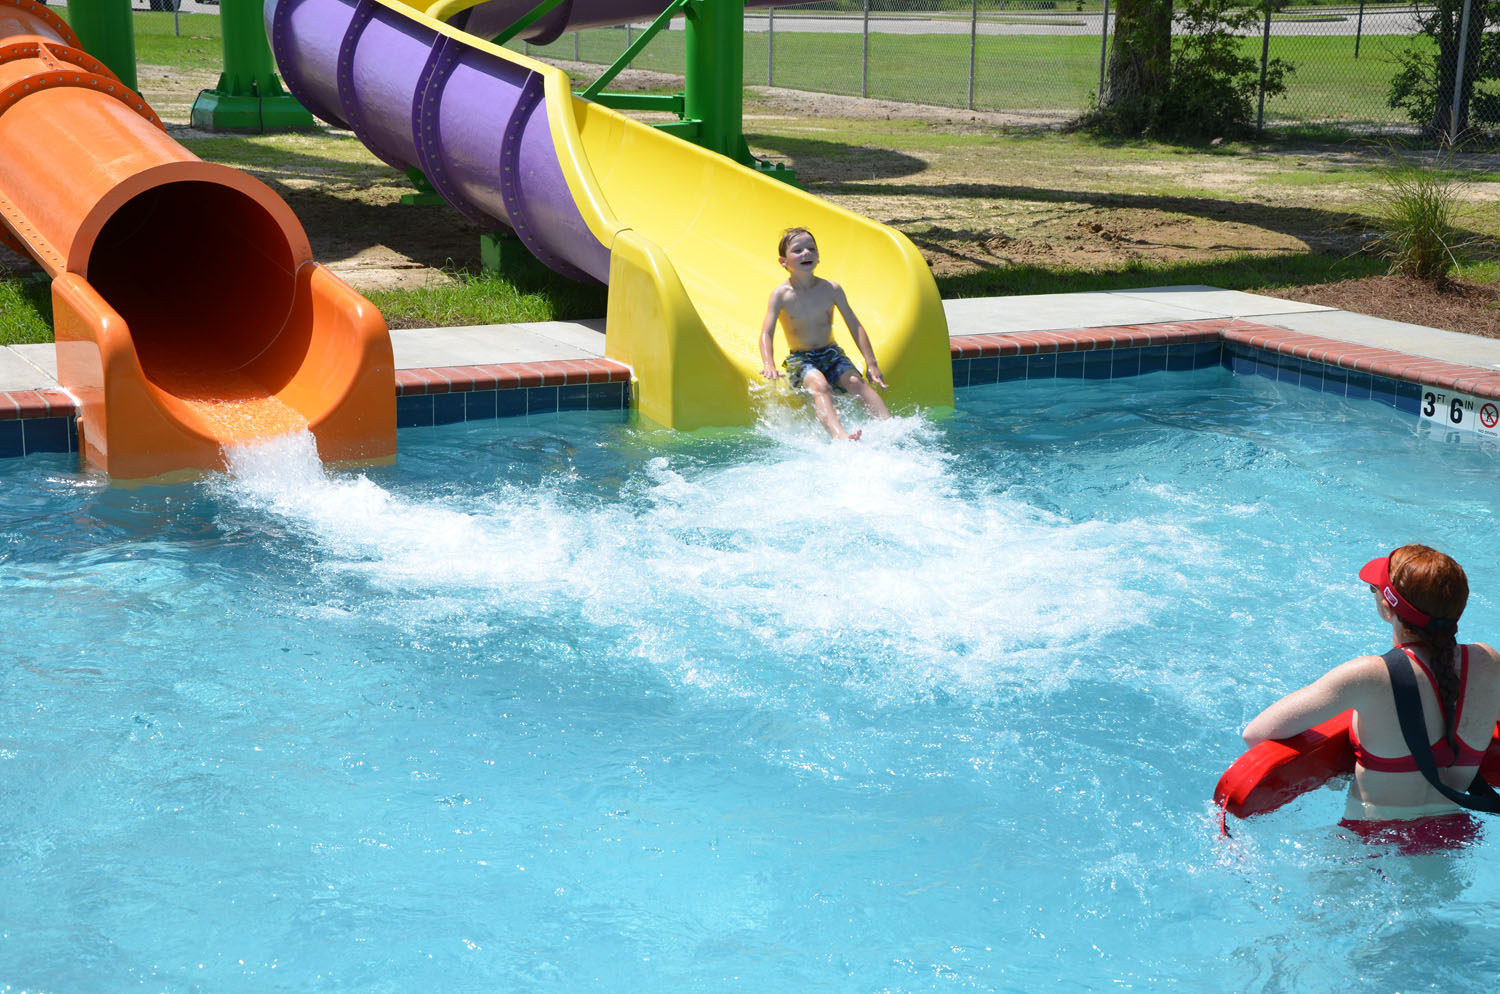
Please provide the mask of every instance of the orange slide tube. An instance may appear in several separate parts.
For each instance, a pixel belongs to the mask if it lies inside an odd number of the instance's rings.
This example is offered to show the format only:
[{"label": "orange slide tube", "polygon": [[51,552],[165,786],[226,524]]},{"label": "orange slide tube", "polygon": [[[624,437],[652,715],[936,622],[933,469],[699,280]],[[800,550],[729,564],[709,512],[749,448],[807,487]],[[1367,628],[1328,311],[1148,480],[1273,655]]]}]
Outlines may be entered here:
[{"label": "orange slide tube", "polygon": [[224,467],[223,446],[307,426],[327,461],[384,461],[395,454],[394,361],[385,322],[375,307],[313,259],[306,234],[288,206],[267,185],[235,169],[201,160],[170,138],[150,107],[85,52],[65,23],[34,0],[0,0],[0,240],[31,255],[51,276],[59,383],[79,400],[80,452],[112,476],[129,479]]}]

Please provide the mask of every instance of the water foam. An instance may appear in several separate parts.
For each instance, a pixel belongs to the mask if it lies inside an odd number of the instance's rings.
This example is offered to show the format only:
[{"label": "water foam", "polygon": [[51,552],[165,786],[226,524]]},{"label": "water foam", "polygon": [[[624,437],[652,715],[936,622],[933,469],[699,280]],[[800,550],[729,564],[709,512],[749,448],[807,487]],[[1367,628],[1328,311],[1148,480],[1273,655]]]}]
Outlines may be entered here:
[{"label": "water foam", "polygon": [[[722,656],[755,646],[800,672],[817,666],[820,678],[914,688],[989,688],[1021,678],[1033,683],[1037,661],[1092,653],[1109,632],[1146,622],[1155,600],[1141,591],[1144,563],[1120,549],[1171,542],[1160,527],[1137,522],[1071,521],[1006,495],[1003,482],[980,478],[959,456],[942,448],[942,431],[919,418],[867,424],[864,442],[834,443],[797,420],[760,426],[758,449],[745,456],[742,442],[729,459],[711,443],[644,456],[629,469],[617,495],[599,497],[564,475],[527,487],[506,485],[401,494],[361,476],[326,472],[305,433],[234,448],[221,490],[235,502],[276,519],[313,543],[324,574],[358,574],[424,624],[498,625],[515,616],[568,618],[621,643],[631,655],[684,680],[733,686],[746,675]],[[1068,679],[1054,664],[1051,679]]]}]

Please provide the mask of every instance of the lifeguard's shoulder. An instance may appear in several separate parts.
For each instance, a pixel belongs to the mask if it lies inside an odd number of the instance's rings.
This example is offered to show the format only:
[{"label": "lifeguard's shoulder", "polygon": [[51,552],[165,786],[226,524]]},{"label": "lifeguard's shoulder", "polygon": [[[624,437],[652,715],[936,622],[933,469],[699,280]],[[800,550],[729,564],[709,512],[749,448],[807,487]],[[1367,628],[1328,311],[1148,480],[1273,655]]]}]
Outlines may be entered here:
[{"label": "lifeguard's shoulder", "polygon": [[1382,700],[1389,692],[1389,678],[1383,657],[1376,655],[1365,655],[1356,657],[1336,666],[1327,673],[1323,679],[1337,687],[1341,693],[1356,696],[1366,693],[1378,693]]},{"label": "lifeguard's shoulder", "polygon": [[1500,652],[1490,645],[1481,642],[1468,643],[1470,650],[1470,666],[1477,666],[1496,671],[1500,671]]}]

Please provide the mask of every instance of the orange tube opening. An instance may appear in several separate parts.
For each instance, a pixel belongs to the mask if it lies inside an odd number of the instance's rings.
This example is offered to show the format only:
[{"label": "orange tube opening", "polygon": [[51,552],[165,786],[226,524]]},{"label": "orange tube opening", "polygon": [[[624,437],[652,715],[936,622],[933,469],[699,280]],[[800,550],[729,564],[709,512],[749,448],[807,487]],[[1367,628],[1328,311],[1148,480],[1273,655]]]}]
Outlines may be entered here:
[{"label": "orange tube opening", "polygon": [[261,362],[286,324],[295,296],[298,259],[282,225],[256,200],[237,189],[203,181],[178,181],[148,188],[115,209],[90,246],[86,267],[89,281],[130,326],[144,375],[155,385],[176,391],[189,381],[199,390],[211,392],[215,383],[249,377],[270,394],[284,386],[289,372],[275,363]]}]

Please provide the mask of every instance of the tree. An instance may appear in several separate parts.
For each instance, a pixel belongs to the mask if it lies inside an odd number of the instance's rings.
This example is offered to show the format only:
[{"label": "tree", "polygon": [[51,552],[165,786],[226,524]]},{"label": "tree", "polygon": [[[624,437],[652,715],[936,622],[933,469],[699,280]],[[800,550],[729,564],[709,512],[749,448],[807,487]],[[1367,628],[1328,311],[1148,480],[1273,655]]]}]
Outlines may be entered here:
[{"label": "tree", "polygon": [[1128,128],[1127,122],[1138,121],[1144,126],[1151,118],[1153,105],[1169,87],[1172,35],[1172,0],[1120,0],[1117,10],[1114,35],[1103,88],[1098,97],[1098,110]]},{"label": "tree", "polygon": [[1411,45],[1398,56],[1401,67],[1392,80],[1388,100],[1390,107],[1405,110],[1409,118],[1421,127],[1425,140],[1443,141],[1466,132],[1500,125],[1500,95],[1478,89],[1479,83],[1500,78],[1500,35],[1485,30],[1487,26],[1500,22],[1500,0],[1470,0],[1469,19],[1463,54],[1463,84],[1459,94],[1458,119],[1453,120],[1454,96],[1458,86],[1458,72],[1465,0],[1436,0],[1433,5],[1414,8],[1421,35],[1432,40]]},{"label": "tree", "polygon": [[1281,59],[1269,59],[1265,64],[1244,53],[1242,37],[1258,35],[1268,2],[1276,8],[1285,0],[1263,0],[1262,5],[1247,8],[1228,0],[1184,0],[1174,17],[1171,0],[1128,0],[1122,3],[1104,87],[1093,112],[1082,119],[1084,128],[1119,135],[1148,135],[1184,139],[1231,137],[1250,133],[1255,128],[1257,96],[1282,94],[1291,66]]}]

